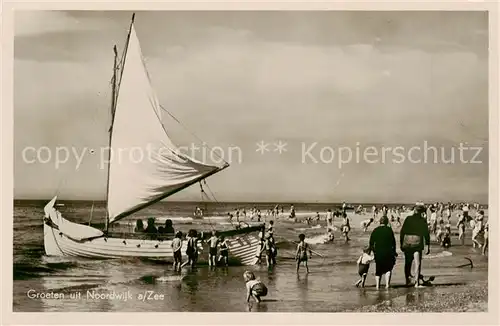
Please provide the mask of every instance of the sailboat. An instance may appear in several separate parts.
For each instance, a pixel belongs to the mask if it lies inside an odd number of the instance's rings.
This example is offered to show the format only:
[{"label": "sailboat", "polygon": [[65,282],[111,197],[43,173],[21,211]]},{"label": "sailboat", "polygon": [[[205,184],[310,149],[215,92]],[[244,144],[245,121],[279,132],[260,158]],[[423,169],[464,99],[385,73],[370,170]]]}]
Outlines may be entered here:
[{"label": "sailboat", "polygon": [[[57,208],[57,195],[44,206],[44,244],[46,256],[68,256],[94,258],[121,258],[134,257],[171,260],[173,256],[171,245],[172,235],[166,236],[117,232],[113,232],[113,226],[119,221],[197,183],[207,182],[205,179],[227,168],[229,164],[225,161],[223,166],[208,165],[181,153],[169,137],[161,118],[162,108],[152,88],[134,24],[134,14],[131,21],[123,53],[119,62],[116,46],[114,48],[114,61],[112,85],[111,122],[109,141],[110,154],[108,166],[106,223],[99,228],[91,225],[76,223],[64,218]],[[230,259],[245,265],[257,264],[260,242],[259,233],[265,225],[238,225],[228,230],[215,230],[217,234],[225,237],[229,246]],[[139,161],[123,154],[119,160],[112,158],[113,153],[132,148],[148,149],[148,157]],[[182,253],[185,257],[186,240],[183,240]]]}]

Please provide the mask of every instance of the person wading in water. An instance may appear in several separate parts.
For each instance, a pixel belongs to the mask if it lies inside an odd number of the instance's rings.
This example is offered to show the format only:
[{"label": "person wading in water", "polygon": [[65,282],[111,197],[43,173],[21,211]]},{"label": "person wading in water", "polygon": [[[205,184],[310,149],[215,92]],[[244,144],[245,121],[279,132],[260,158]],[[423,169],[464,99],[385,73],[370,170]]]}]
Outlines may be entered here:
[{"label": "person wading in water", "polygon": [[424,242],[427,247],[426,254],[430,254],[430,235],[427,222],[424,216],[426,210],[424,205],[420,203],[417,203],[413,214],[407,217],[404,222],[400,232],[400,246],[405,256],[405,265],[404,269],[406,281],[406,285],[411,285],[411,268],[414,260],[416,265],[416,276],[415,287],[419,287],[422,286],[423,278],[421,271],[422,254],[424,249]]},{"label": "person wading in water", "polygon": [[385,275],[385,280],[386,288],[389,289],[392,274],[392,270],[396,262],[397,253],[396,252],[396,242],[394,234],[391,228],[389,226],[388,228],[389,222],[388,216],[383,215],[380,220],[380,224],[371,234],[369,242],[369,246],[374,255],[376,267],[376,288],[379,289],[381,277]]}]

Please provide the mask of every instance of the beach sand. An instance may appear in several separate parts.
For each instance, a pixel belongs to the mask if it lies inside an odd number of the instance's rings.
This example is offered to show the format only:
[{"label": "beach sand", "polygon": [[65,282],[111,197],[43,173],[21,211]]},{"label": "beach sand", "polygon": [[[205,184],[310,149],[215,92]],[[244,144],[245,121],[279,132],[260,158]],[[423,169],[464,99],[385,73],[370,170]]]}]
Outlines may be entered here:
[{"label": "beach sand", "polygon": [[416,289],[404,296],[384,301],[375,305],[364,306],[350,311],[355,312],[454,312],[488,312],[488,282],[483,280],[463,285],[450,286],[445,288],[432,288],[432,291],[421,291],[421,289]]}]

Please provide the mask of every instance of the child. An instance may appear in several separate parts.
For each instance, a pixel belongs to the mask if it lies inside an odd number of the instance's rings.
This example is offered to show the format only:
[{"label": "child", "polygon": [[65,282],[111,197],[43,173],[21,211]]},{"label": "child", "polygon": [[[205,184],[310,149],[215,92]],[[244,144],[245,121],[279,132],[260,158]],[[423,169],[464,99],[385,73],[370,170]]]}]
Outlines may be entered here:
[{"label": "child", "polygon": [[451,219],[451,210],[450,205],[447,205],[445,210],[444,211],[444,217],[449,223]]},{"label": "child", "polygon": [[370,264],[374,259],[374,257],[370,255],[371,251],[369,247],[365,247],[363,250],[363,254],[359,257],[357,261],[358,269],[358,273],[360,277],[360,278],[355,284],[356,288],[360,286],[364,288],[366,279]]},{"label": "child", "polygon": [[262,254],[265,249],[265,236],[264,238],[265,227],[263,226],[258,235],[260,241],[259,248],[260,246],[259,253],[256,257],[258,258],[257,264],[261,264],[262,260]]},{"label": "child", "polygon": [[324,242],[325,243],[330,243],[334,241],[334,234],[332,229],[330,228],[328,228],[326,238]]},{"label": "child", "polygon": [[437,214],[435,210],[435,208],[431,208],[431,212],[430,219],[431,228],[430,232],[436,234],[437,230]]},{"label": "child", "polygon": [[332,209],[328,209],[326,218],[327,224],[327,228],[331,228],[333,225],[333,214],[331,210]]},{"label": "child", "polygon": [[187,261],[180,266],[183,267],[188,264],[190,264],[192,268],[195,267],[198,257],[198,239],[197,237],[198,235],[196,230],[190,230],[188,233],[187,241],[186,254],[188,258],[188,261]]},{"label": "child", "polygon": [[361,227],[363,228],[363,232],[367,232],[368,227],[373,223],[374,219],[373,218],[369,218],[371,219],[366,220],[361,223]]},{"label": "child", "polygon": [[267,242],[268,242],[267,246],[269,249],[269,250],[266,254],[271,256],[269,257],[268,258],[268,262],[270,259],[270,264],[275,265],[276,265],[277,250],[275,240],[272,233],[269,233],[268,236]]},{"label": "child", "polygon": [[401,227],[402,223],[401,225],[401,217],[399,213],[396,218],[396,225],[397,223],[398,227]]},{"label": "child", "polygon": [[346,243],[350,240],[348,236],[348,234],[350,230],[350,223],[349,219],[345,213],[343,213],[343,223],[341,227],[341,230],[343,235],[345,239],[345,243]]},{"label": "child", "polygon": [[263,297],[267,295],[268,290],[266,286],[258,279],[257,280],[254,274],[254,273],[249,271],[245,271],[243,275],[244,279],[246,283],[247,294],[246,297],[246,301],[249,302],[251,296],[252,297],[254,298],[256,302],[261,302],[261,297]]},{"label": "child", "polygon": [[274,221],[271,220],[269,223],[268,232],[269,234],[273,235],[274,227]]},{"label": "child", "polygon": [[459,214],[458,217],[457,225],[456,225],[459,231],[459,240],[460,240],[462,245],[464,245],[465,238],[464,240],[465,232],[465,217],[461,214]]},{"label": "child", "polygon": [[308,263],[307,265],[308,257],[307,253],[308,251],[310,256],[311,254],[311,250],[308,245],[305,241],[305,235],[300,233],[299,237],[299,241],[300,241],[297,246],[296,256],[296,260],[297,264],[296,263],[296,268],[297,274],[299,271],[300,263],[303,262],[306,268],[306,272],[309,273]]},{"label": "child", "polygon": [[462,207],[462,211],[465,221],[468,222],[470,221],[469,212],[469,204],[464,204]]},{"label": "child", "polygon": [[175,234],[174,240],[173,238],[171,245],[173,253],[174,262],[173,266],[175,271],[180,270],[182,262],[182,256],[181,252],[182,244],[182,233],[183,232],[179,231]]},{"label": "child", "polygon": [[219,241],[218,237],[216,235],[216,231],[212,231],[212,235],[210,239],[209,240],[209,266],[216,266],[217,248]]},{"label": "child", "polygon": [[484,227],[484,242],[482,251],[482,255],[486,255],[486,251],[488,247],[488,234],[489,226],[488,222],[487,222]]},{"label": "child", "polygon": [[274,240],[271,234],[267,233],[269,234],[266,234],[264,242],[261,250],[259,254],[260,258],[262,254],[265,250],[267,260],[266,258],[267,265],[268,267],[276,263],[276,256],[275,249]]},{"label": "child", "polygon": [[220,251],[219,262],[222,260],[224,260],[224,265],[227,266],[228,266],[228,256],[229,246],[224,236],[221,236],[220,239]]},{"label": "child", "polygon": [[447,248],[451,247],[451,225],[448,220],[448,222],[444,225],[444,233],[443,238],[441,243],[442,247]]},{"label": "child", "polygon": [[391,222],[395,222],[396,218],[394,217],[396,216],[395,212],[395,208],[391,208],[390,210],[391,216],[390,222],[391,220]]},{"label": "child", "polygon": [[480,211],[477,217],[476,217],[472,234],[473,249],[474,248],[476,247],[481,248],[482,246],[477,239],[478,236],[482,233],[483,229],[483,227],[484,211]]},{"label": "child", "polygon": [[444,226],[441,220],[441,223],[438,224],[436,230],[436,239],[437,243],[441,244],[444,234]]}]

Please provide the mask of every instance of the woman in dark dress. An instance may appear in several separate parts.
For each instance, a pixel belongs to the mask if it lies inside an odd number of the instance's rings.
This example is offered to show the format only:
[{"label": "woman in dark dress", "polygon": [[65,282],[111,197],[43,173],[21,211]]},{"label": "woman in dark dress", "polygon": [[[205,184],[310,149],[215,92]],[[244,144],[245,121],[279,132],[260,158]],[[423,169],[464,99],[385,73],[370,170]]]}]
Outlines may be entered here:
[{"label": "woman in dark dress", "polygon": [[396,243],[394,234],[392,230],[388,225],[389,221],[386,215],[381,217],[379,226],[372,231],[370,238],[370,249],[374,254],[376,269],[376,288],[379,289],[381,276],[385,274],[386,288],[390,288],[390,283],[392,271],[395,264],[397,254],[396,251]]}]

